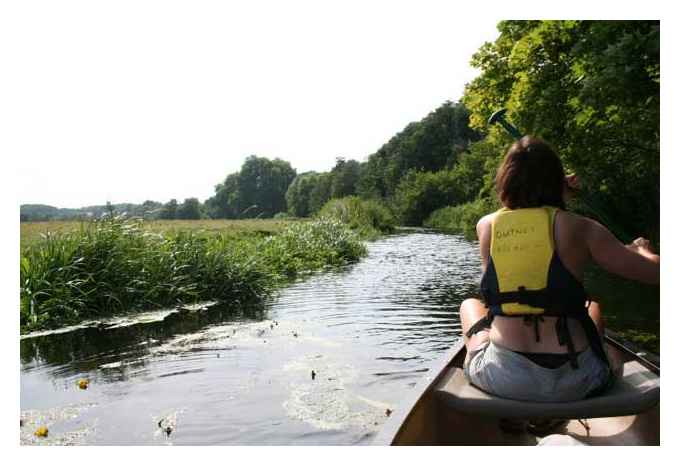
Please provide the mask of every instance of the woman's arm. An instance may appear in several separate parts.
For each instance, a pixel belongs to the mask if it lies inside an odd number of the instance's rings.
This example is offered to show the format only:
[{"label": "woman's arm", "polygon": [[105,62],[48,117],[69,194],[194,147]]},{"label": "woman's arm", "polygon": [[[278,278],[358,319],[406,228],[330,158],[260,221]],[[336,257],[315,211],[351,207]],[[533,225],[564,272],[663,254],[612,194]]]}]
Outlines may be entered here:
[{"label": "woman's arm", "polygon": [[485,271],[488,263],[490,249],[492,213],[481,218],[476,225],[476,231],[479,242],[480,252],[482,263],[482,270]]},{"label": "woman's arm", "polygon": [[597,222],[587,219],[587,225],[584,230],[590,254],[594,261],[600,266],[607,271],[626,278],[650,284],[659,284],[660,278],[660,257],[654,253],[646,239],[639,238],[629,245],[624,245],[608,230]]}]

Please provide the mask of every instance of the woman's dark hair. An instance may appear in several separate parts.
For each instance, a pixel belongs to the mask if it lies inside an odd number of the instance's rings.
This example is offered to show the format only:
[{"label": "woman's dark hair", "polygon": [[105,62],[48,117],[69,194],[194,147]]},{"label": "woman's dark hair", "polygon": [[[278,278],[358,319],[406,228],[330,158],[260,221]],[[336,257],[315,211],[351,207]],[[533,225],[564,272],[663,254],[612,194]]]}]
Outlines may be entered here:
[{"label": "woman's dark hair", "polygon": [[560,159],[550,146],[541,139],[530,136],[524,136],[510,148],[498,170],[496,177],[496,188],[499,198],[503,205],[511,209],[538,207],[546,205],[565,209],[563,191],[565,174]]}]

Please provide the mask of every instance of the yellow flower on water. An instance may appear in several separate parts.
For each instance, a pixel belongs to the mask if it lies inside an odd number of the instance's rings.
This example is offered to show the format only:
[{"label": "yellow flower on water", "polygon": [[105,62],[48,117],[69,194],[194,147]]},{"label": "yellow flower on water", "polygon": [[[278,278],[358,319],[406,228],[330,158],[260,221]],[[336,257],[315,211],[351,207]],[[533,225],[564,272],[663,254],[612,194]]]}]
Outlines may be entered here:
[{"label": "yellow flower on water", "polygon": [[47,437],[48,435],[48,428],[45,426],[40,426],[33,434],[39,437]]},{"label": "yellow flower on water", "polygon": [[89,380],[87,379],[82,379],[78,380],[77,384],[80,389],[87,389],[89,382]]}]

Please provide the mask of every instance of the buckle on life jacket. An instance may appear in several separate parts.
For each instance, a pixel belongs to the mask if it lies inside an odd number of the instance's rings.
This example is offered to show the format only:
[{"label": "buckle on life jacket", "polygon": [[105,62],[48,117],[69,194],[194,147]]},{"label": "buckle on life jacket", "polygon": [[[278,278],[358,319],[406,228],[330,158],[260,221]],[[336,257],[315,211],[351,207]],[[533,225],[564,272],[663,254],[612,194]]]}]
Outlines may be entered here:
[{"label": "buckle on life jacket", "polygon": [[532,305],[532,301],[535,301],[529,293],[527,292],[526,287],[522,286],[518,286],[517,297],[517,301],[519,304],[528,305]]},{"label": "buckle on life jacket", "polygon": [[528,290],[523,286],[519,286],[517,291],[495,292],[490,292],[487,290],[483,290],[483,297],[487,306],[496,306],[509,303],[516,303],[542,309],[549,309],[553,303],[552,294],[548,289]]}]

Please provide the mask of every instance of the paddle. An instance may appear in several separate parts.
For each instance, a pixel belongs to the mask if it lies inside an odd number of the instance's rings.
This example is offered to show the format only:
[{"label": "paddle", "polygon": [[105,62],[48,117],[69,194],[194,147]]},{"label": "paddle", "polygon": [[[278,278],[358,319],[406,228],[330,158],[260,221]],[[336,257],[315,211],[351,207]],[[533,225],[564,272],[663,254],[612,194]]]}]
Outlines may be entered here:
[{"label": "paddle", "polygon": [[[582,193],[580,199],[584,206],[593,214],[617,237],[625,244],[631,243],[635,238],[624,231],[619,225],[612,221],[610,217],[605,214],[603,206],[592,196],[587,196]],[[488,124],[492,125],[496,123],[500,124],[507,132],[517,140],[522,138],[523,134],[505,118],[507,108],[501,108],[492,114],[488,120]]]}]

